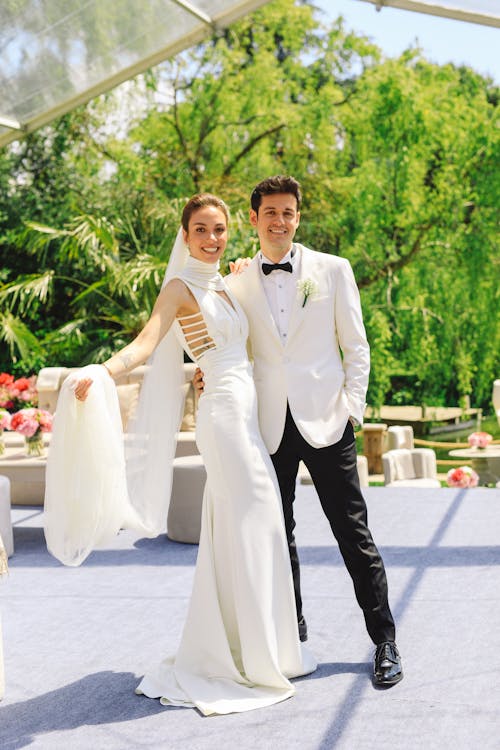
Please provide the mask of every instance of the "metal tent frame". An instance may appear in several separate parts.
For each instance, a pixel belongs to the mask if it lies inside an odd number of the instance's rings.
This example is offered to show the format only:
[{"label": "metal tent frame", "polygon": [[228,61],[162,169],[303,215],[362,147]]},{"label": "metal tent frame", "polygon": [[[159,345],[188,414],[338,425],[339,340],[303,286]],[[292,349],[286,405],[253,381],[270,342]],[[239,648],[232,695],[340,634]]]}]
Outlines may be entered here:
[{"label": "metal tent frame", "polygon": [[[189,47],[198,43],[218,29],[223,28],[263,5],[270,0],[108,0],[104,3],[100,0],[17,0],[17,3],[0,3],[0,147],[5,145],[46,124],[63,114]],[[360,0],[373,3],[379,11],[386,6],[492,26],[500,27],[500,0]]]}]

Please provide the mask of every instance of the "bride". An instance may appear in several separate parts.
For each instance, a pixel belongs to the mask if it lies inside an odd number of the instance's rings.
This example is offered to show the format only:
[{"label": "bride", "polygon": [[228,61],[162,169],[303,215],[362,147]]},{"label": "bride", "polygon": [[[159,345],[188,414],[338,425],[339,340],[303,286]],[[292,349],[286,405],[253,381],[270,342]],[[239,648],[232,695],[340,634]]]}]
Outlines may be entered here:
[{"label": "bride", "polygon": [[[148,322],[135,340],[101,365],[91,365],[66,381],[61,392],[47,470],[45,531],[49,550],[65,564],[79,564],[99,542],[121,527],[133,527],[151,536],[165,531],[176,431],[179,425],[179,387],[183,349],[204,370],[205,388],[199,402],[195,437],[207,471],[199,549],[191,599],[179,649],[144,676],[136,691],[168,705],[195,706],[205,715],[251,710],[289,698],[295,691],[288,679],[314,671],[316,664],[299,640],[292,577],[277,479],[258,429],[256,396],[246,346],[248,327],[244,313],[217,270],[227,242],[228,209],[222,200],[208,193],[193,196],[183,209],[181,231],[174,247],[164,285]],[[154,353],[151,367],[143,386],[137,420],[129,435],[125,467],[113,380],[147,360]],[[99,432],[101,444],[98,450],[88,442],[89,466],[84,445],[88,422],[92,422],[93,442]],[[78,451],[71,447],[70,433],[78,434]]]}]

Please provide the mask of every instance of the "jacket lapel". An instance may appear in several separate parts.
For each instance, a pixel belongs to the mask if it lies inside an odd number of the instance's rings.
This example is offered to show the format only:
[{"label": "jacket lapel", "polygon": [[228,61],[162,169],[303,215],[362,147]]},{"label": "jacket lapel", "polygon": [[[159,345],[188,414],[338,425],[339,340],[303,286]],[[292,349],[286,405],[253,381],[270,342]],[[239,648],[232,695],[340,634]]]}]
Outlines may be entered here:
[{"label": "jacket lapel", "polygon": [[279,345],[282,346],[281,340],[265,294],[261,278],[261,274],[259,256],[257,255],[244,273],[240,289],[243,291],[246,302],[244,306],[252,309],[254,315],[260,319],[263,324]]},{"label": "jacket lapel", "polygon": [[[302,292],[297,288],[296,291],[290,315],[290,319],[288,332],[287,343],[291,340],[299,328],[304,317],[307,312],[307,303],[303,307],[303,301],[304,297]],[[314,254],[302,245],[296,245],[297,250],[300,254],[299,261],[300,261],[299,272],[297,275],[296,284],[305,279],[309,278],[314,279]]]}]

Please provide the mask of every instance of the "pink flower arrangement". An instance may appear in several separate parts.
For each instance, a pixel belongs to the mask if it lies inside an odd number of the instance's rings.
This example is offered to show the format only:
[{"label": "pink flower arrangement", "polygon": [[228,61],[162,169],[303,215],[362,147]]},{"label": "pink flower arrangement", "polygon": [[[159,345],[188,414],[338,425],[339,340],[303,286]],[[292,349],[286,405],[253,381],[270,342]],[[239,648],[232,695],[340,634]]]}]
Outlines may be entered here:
[{"label": "pink flower arrangement", "polygon": [[492,435],[486,432],[473,432],[468,437],[469,446],[483,449],[487,447],[492,441]]},{"label": "pink flower arrangement", "polygon": [[53,418],[49,411],[35,408],[26,408],[19,411],[12,415],[10,425],[10,429],[18,432],[28,438],[31,438],[40,433],[51,432]]},{"label": "pink flower arrangement", "polygon": [[447,473],[447,484],[451,487],[463,488],[476,487],[478,484],[479,478],[477,473],[469,466],[463,466],[458,468],[452,469]]},{"label": "pink flower arrangement", "polygon": [[11,414],[6,410],[0,407],[0,430],[9,430],[11,425]]},{"label": "pink flower arrangement", "polygon": [[26,407],[33,407],[37,405],[38,401],[36,386],[36,376],[34,375],[28,378],[24,377],[16,379],[11,375],[7,373],[0,373],[0,407],[12,411]]}]

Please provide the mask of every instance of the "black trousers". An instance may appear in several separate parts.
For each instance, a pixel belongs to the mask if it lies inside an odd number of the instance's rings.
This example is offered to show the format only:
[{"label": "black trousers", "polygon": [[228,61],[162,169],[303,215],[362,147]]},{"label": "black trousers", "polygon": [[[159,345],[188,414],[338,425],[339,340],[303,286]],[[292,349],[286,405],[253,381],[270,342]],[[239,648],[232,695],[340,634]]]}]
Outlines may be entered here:
[{"label": "black trousers", "polygon": [[356,598],[363,612],[368,633],[375,644],[395,640],[395,624],[389,607],[387,580],[383,562],[367,525],[367,507],[360,488],[357,470],[356,451],[353,427],[349,421],[341,439],[338,443],[322,448],[314,448],[300,435],[288,407],[284,432],[278,451],[271,456],[277,474],[283,505],[286,530],[292,569],[298,618],[302,617],[302,607],[299,560],[294,535],[295,522],[293,512],[296,479],[300,460],[304,462],[309,472],[349,573],[353,581]]}]

